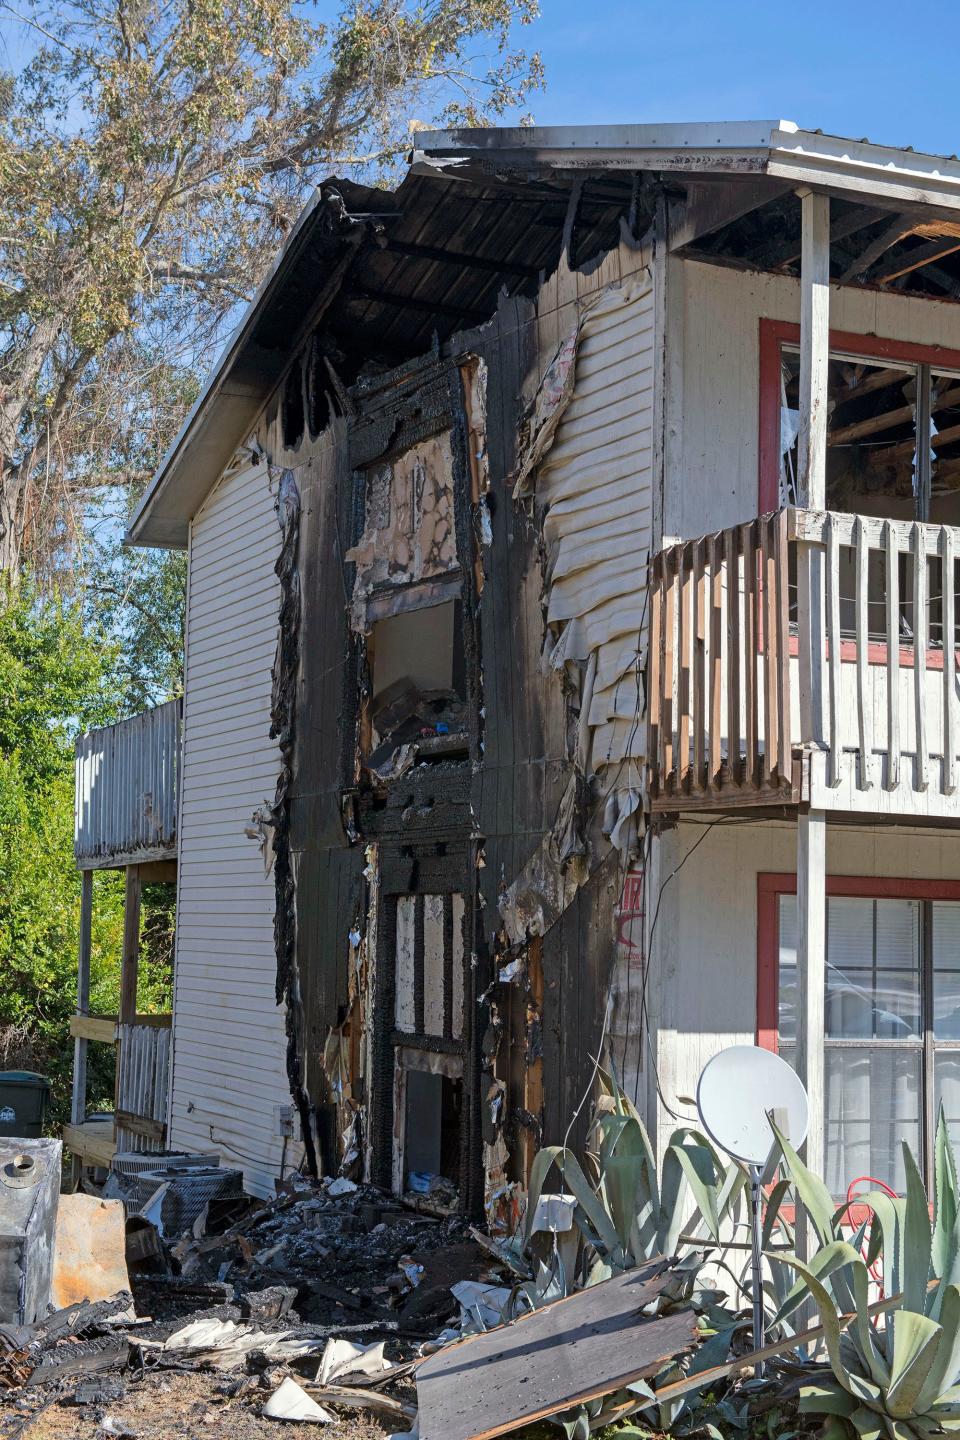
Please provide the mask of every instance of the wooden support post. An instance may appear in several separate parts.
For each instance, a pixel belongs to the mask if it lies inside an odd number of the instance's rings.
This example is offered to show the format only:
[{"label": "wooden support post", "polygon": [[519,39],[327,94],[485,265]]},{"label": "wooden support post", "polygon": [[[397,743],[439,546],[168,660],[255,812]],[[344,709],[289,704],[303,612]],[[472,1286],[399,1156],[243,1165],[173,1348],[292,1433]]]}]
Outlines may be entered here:
[{"label": "wooden support post", "polygon": [[126,866],[125,878],[123,949],[122,953],[119,1020],[121,1024],[133,1022],[137,1009],[137,991],[141,903],[141,878],[139,865]]},{"label": "wooden support post", "polygon": [[[800,398],[800,425],[798,441],[798,469],[799,503],[808,509],[825,509],[828,400],[830,213],[830,197],[805,190],[800,193],[802,212]],[[807,748],[823,749],[825,742],[823,719],[823,683],[825,623],[824,602],[824,558],[822,549],[802,542],[797,546],[800,743]]]},{"label": "wooden support post", "polygon": [[825,958],[826,934],[826,812],[812,810],[798,815],[797,882],[797,1033],[796,1069],[807,1090],[809,1106],[809,1128],[804,1153],[807,1166],[823,1178],[825,1153],[824,1092]]},{"label": "wooden support post", "polygon": [[[79,923],[77,1014],[85,1016],[89,1014],[91,947],[92,931],[93,871],[88,869],[81,872],[81,899]],[[88,1039],[78,1035],[75,1039],[71,1112],[71,1125],[81,1126],[85,1120],[87,1085],[86,1071]],[[80,1180],[81,1160],[74,1154],[72,1165],[72,1183],[75,1190]]]},{"label": "wooden support post", "polygon": [[805,190],[801,192],[802,220],[800,399],[800,421],[798,455],[798,474],[801,504],[812,509],[825,509],[825,476],[827,444],[829,336],[830,201],[828,196]]}]

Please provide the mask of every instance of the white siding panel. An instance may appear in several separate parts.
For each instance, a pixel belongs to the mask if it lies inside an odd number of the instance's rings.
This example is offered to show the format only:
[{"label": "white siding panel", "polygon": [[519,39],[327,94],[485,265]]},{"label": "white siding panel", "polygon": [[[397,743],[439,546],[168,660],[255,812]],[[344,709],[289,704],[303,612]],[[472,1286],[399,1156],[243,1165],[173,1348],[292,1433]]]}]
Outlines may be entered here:
[{"label": "white siding panel", "polygon": [[273,944],[274,880],[266,874],[258,844],[244,833],[255,810],[273,795],[280,763],[277,744],[269,738],[271,681],[280,594],[273,568],[281,540],[265,468],[251,468],[222,479],[194,520],[191,533],[184,721],[171,1130],[174,1147],[220,1150],[223,1164],[243,1167],[246,1187],[256,1194],[272,1195],[274,1177],[280,1173],[282,1142],[276,1131],[275,1107],[291,1103],[285,1065],[284,1016],[274,997],[276,966]]},{"label": "white siding panel", "polygon": [[619,791],[637,788],[640,782],[646,740],[638,662],[644,644],[646,563],[652,536],[654,345],[654,295],[646,272],[629,285],[611,287],[596,300],[583,319],[576,357],[573,393],[536,475],[536,493],[549,553],[548,621],[562,630],[553,663],[586,662],[593,688],[583,696],[590,730],[590,765],[604,783]]}]

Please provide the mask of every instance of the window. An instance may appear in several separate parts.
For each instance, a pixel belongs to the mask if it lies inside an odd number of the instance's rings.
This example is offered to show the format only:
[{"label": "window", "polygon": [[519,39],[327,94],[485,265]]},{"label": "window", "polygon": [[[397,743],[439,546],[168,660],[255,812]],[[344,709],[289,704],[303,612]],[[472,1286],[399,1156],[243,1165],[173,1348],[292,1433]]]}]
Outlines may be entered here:
[{"label": "window", "polygon": [[380,983],[392,972],[393,1008],[379,1022],[389,1020],[393,1062],[392,1184],[395,1193],[413,1196],[422,1207],[443,1212],[458,1208],[465,1139],[463,1121],[465,1036],[464,901],[461,893],[421,893],[393,896],[387,906],[387,952]]},{"label": "window", "polygon": [[[866,1174],[902,1192],[905,1182],[900,1141],[907,1141],[930,1180],[935,1123],[942,1102],[954,1143],[960,1142],[960,884],[832,879],[828,881],[826,932],[825,1052],[824,1060],[826,1181],[833,1194],[844,1197],[851,1181]],[[760,1042],[774,1045],[792,1063],[796,1036],[796,898],[794,877],[761,877]]]},{"label": "window", "polygon": [[[873,517],[960,525],[960,352],[832,331],[828,386],[826,509]],[[765,320],[761,322],[760,362],[761,376],[760,513],[798,503],[799,326]],[[868,639],[880,645],[886,644],[886,586],[883,551],[872,549],[868,557]],[[854,550],[845,544],[840,550],[840,627],[845,638],[855,637],[856,584]],[[928,646],[942,649],[943,563],[938,556],[928,558]],[[912,557],[902,552],[899,558],[899,626],[902,645],[911,646],[914,634]],[[960,596],[960,565],[955,564],[952,580],[955,597]],[[795,586],[795,557],[791,554],[791,585]],[[960,643],[960,621],[954,641]]]},{"label": "window", "polygon": [[[832,333],[828,378],[826,508],[868,515],[960,524],[960,353],[846,333]],[[761,333],[762,446],[761,511],[796,502],[797,433],[799,418],[799,327],[764,320]]]}]

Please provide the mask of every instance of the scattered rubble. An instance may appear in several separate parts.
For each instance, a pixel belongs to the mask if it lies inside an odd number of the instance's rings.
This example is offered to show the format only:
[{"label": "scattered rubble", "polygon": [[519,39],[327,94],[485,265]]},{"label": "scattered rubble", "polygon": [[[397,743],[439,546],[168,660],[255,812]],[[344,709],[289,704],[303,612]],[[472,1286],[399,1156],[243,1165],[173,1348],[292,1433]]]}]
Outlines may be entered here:
[{"label": "scattered rubble", "polygon": [[[162,1234],[145,1220],[143,1198],[136,1186],[129,1187],[126,1245],[130,1291],[96,1303],[79,1302],[31,1325],[0,1325],[0,1440],[62,1435],[97,1436],[150,1433],[126,1410],[138,1392],[192,1375],[202,1382],[213,1412],[225,1406],[267,1426],[279,1422],[336,1423],[343,1439],[407,1432],[417,1411],[411,1370],[423,1346],[451,1324],[459,1336],[459,1304],[448,1287],[467,1274],[482,1283],[503,1279],[487,1253],[470,1238],[465,1221],[410,1212],[379,1190],[342,1179],[319,1185],[296,1176],[270,1201],[216,1197],[181,1235]],[[65,1196],[65,1211],[95,1214],[120,1202]],[[181,1182],[166,1175],[164,1209],[184,1215],[182,1198],[165,1199]],[[84,1286],[83,1246],[74,1246],[74,1285]],[[98,1245],[94,1242],[88,1258],[96,1272]]]},{"label": "scattered rubble", "polygon": [[[200,1430],[251,1440],[300,1424],[336,1426],[339,1440],[416,1436],[423,1440],[468,1440],[507,1433],[587,1397],[621,1392],[698,1343],[696,1316],[687,1308],[658,1311],[654,1301],[671,1279],[672,1262],[660,1261],[529,1312],[519,1284],[524,1258],[471,1228],[461,1217],[426,1215],[354,1181],[311,1182],[297,1175],[283,1183],[273,1201],[215,1195],[177,1238],[148,1226],[135,1196],[128,1222],[129,1292],[71,1305],[32,1323],[0,1325],[0,1440],[159,1439],[175,1432],[194,1439]],[[541,1226],[547,1239],[570,1221],[569,1196],[543,1197]],[[189,1381],[191,1424],[183,1428],[181,1400]],[[181,1181],[165,1176],[165,1196]],[[82,1264],[73,1279],[83,1284]]]}]

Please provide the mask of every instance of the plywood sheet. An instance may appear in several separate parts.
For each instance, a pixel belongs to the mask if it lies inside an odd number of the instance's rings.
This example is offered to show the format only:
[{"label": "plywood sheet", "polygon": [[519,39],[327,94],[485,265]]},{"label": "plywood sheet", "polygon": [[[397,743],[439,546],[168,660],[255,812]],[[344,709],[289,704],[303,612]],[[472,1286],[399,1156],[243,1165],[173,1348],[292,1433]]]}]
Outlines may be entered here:
[{"label": "plywood sheet", "polygon": [[669,1280],[669,1268],[660,1261],[657,1266],[632,1271],[553,1304],[511,1323],[444,1349],[424,1362],[416,1372],[421,1440],[487,1440],[581,1402],[610,1393],[639,1378],[653,1374],[664,1361],[692,1346],[697,1323],[692,1310],[652,1318],[641,1313]]}]

